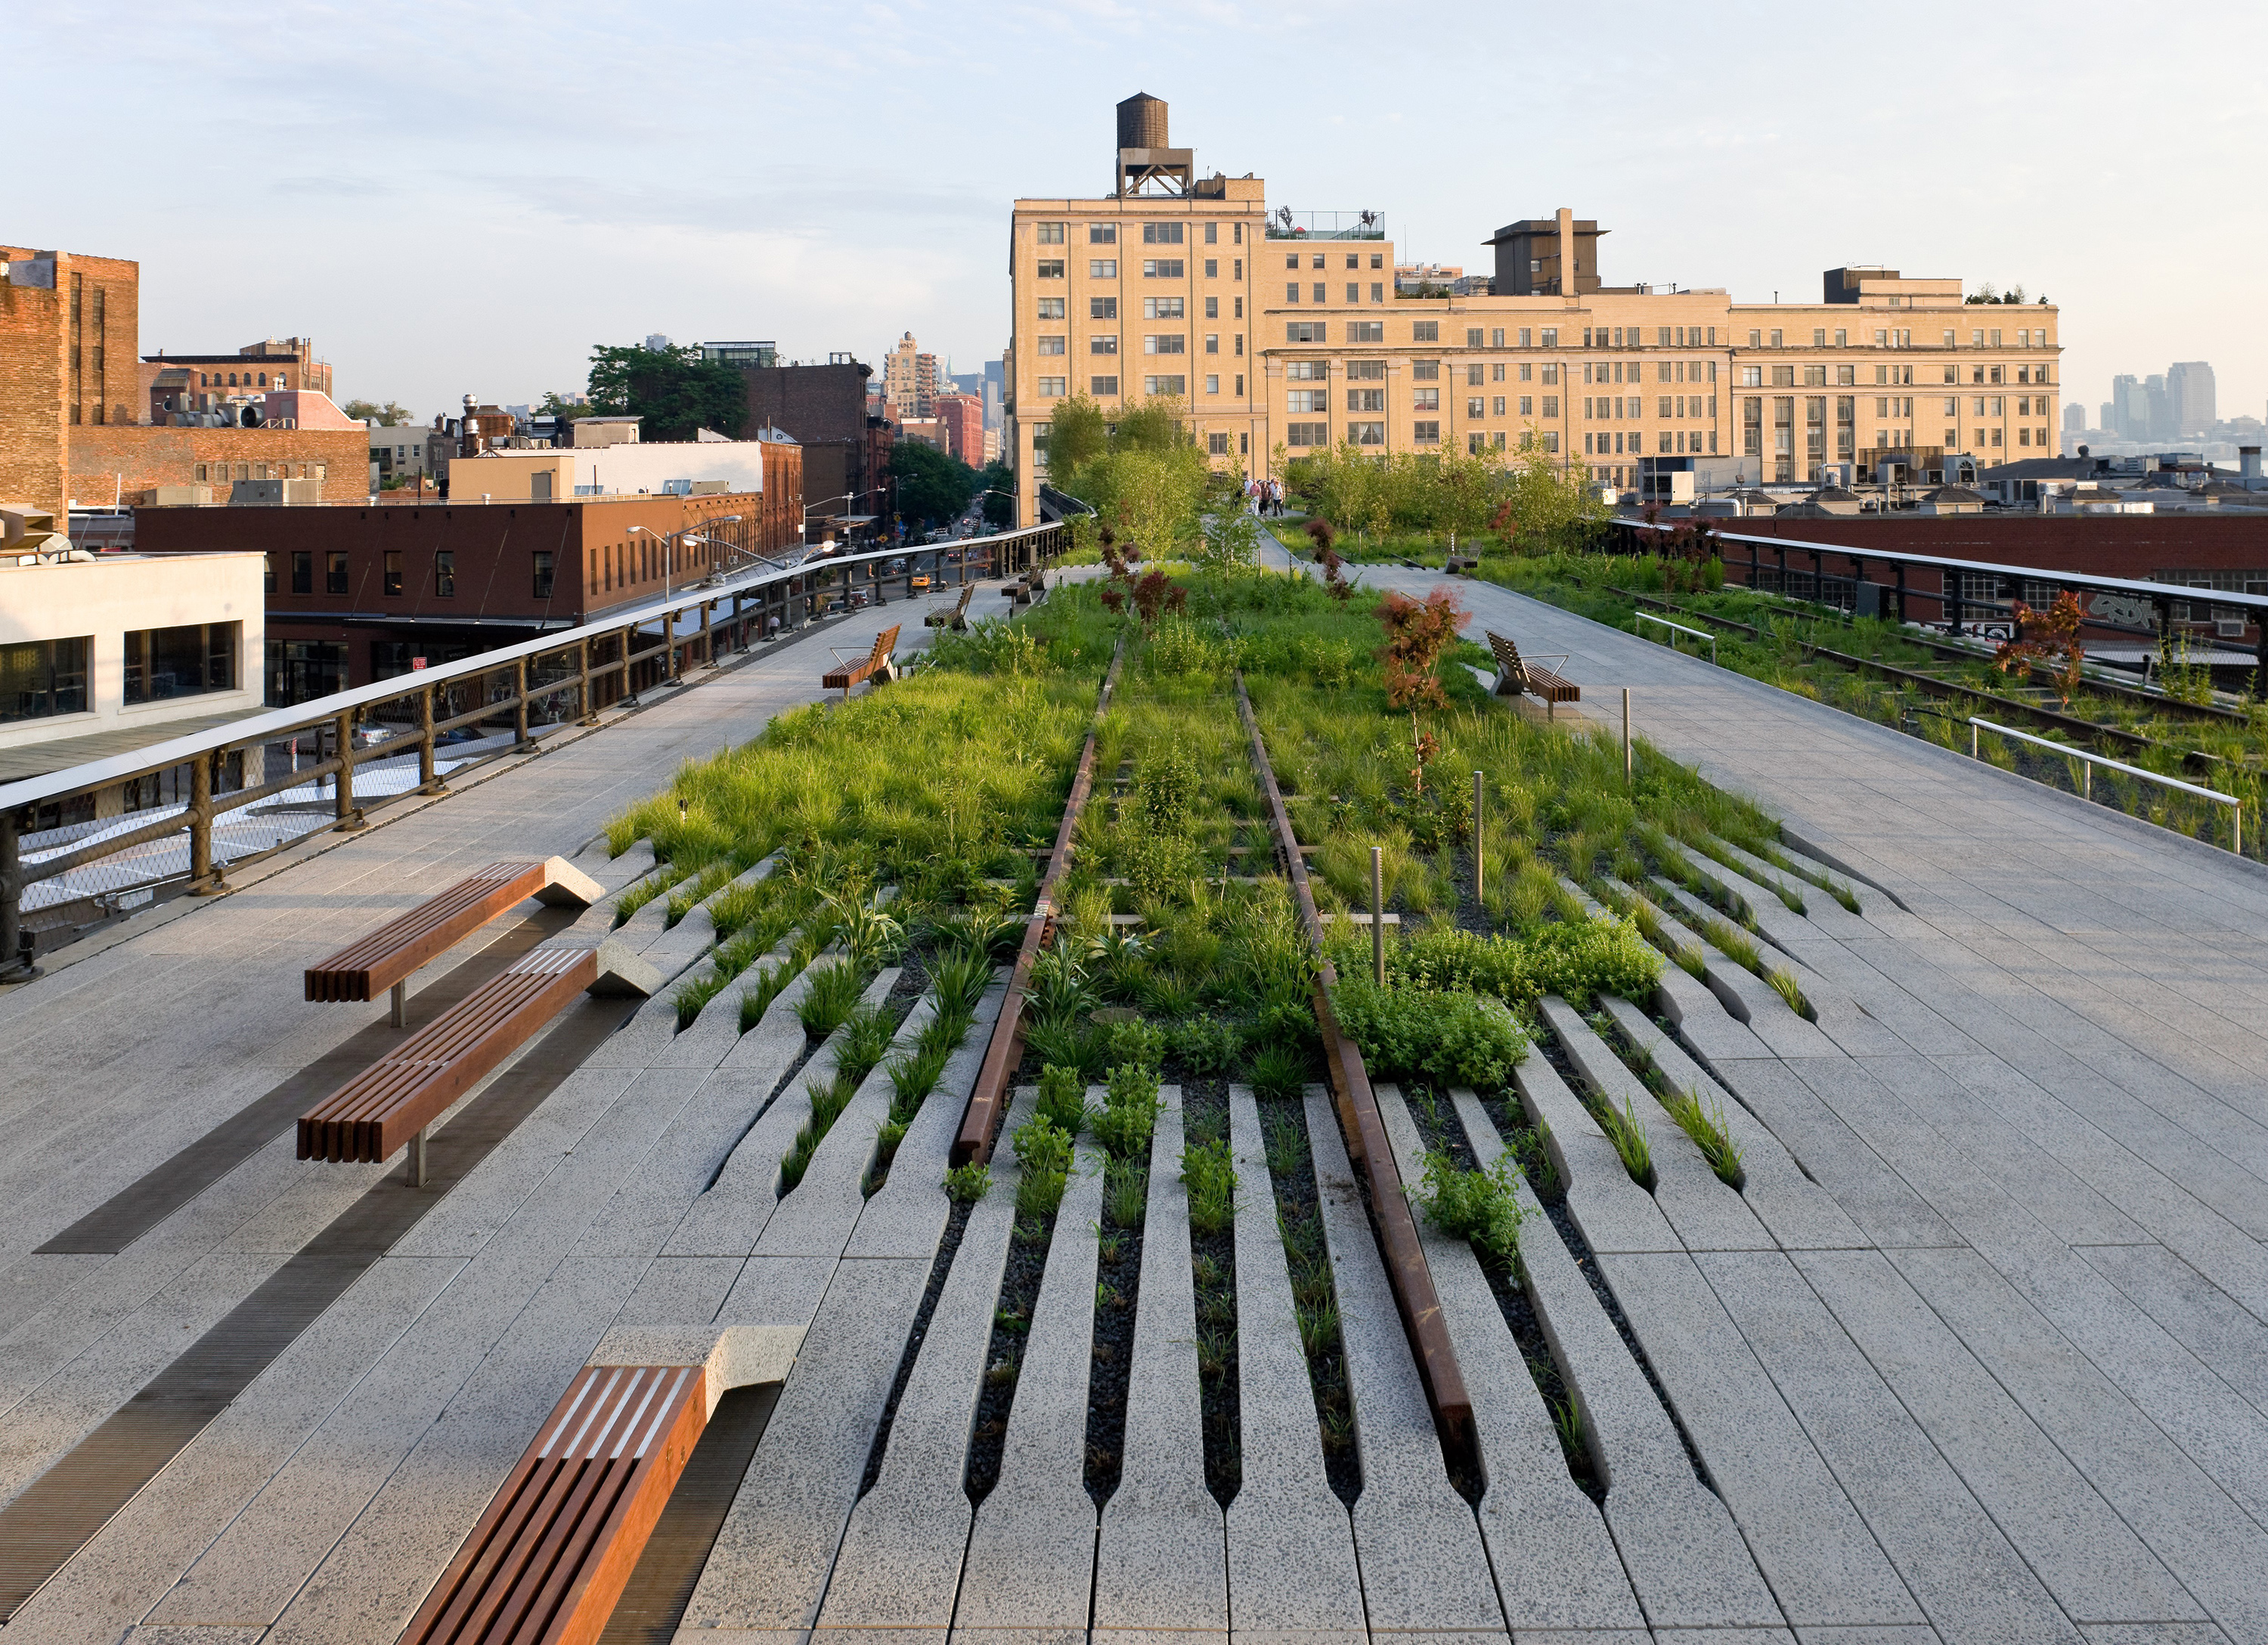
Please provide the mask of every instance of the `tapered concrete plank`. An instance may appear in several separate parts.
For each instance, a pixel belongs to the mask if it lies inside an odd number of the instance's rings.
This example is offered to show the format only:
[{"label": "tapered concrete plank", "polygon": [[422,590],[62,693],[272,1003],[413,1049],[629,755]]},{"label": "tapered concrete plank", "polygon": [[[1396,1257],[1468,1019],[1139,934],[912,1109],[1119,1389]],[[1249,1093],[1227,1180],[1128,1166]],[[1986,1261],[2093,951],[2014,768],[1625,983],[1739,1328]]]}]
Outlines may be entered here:
[{"label": "tapered concrete plank", "polygon": [[887,1119],[894,1095],[888,1066],[892,1058],[909,1052],[935,1012],[934,998],[925,995],[905,1019],[885,1057],[862,1080],[852,1099],[819,1143],[798,1185],[787,1194],[765,1228],[755,1254],[768,1256],[809,1255],[842,1256],[865,1206],[865,1182],[874,1155],[878,1129]]},{"label": "tapered concrete plank", "polygon": [[2084,1247],[2078,1254],[2258,1411],[2268,1413],[2268,1327],[2169,1251],[2154,1245]]},{"label": "tapered concrete plank", "polygon": [[[1916,1623],[1925,1619],[1911,1595],[1692,1258],[1667,1255],[1602,1256],[1604,1271],[1640,1342],[1790,1623]],[[1733,1283],[1794,1278],[1784,1258],[1776,1253],[1712,1253],[1727,1259],[1707,1269]],[[1814,1303],[1808,1325],[1838,1335],[1830,1318]]]},{"label": "tapered concrete plank", "polygon": [[140,1621],[340,1405],[351,1398],[369,1370],[460,1271],[461,1263],[449,1261],[382,1261],[365,1274],[266,1369],[10,1620],[10,1644],[79,1645],[85,1641],[116,1639],[129,1624]]},{"label": "tapered concrete plank", "polygon": [[[1609,1486],[1604,1515],[1646,1620],[1657,1632],[1672,1626],[1723,1628],[1778,1626],[1783,1619],[1725,1505],[1697,1480],[1673,1423],[1523,1178],[1515,1175],[1515,1187],[1527,1218],[1522,1268],[1527,1293],[1580,1413],[1596,1469]],[[1500,1135],[1476,1105],[1459,1110],[1477,1157],[1494,1160],[1505,1153]]]},{"label": "tapered concrete plank", "polygon": [[1653,1095],[1569,1005],[1555,996],[1540,1002],[1539,1014],[1577,1073],[1608,1105],[1638,1118],[1646,1132],[1656,1178],[1653,1196],[1658,1208],[1688,1250],[1774,1250],[1777,1243],[1735,1191],[1719,1181],[1692,1140],[1678,1127]]},{"label": "tapered concrete plank", "polygon": [[1697,1094],[1705,1110],[1719,1118],[1722,1127],[1741,1153],[1744,1200],[1779,1245],[1786,1249],[1845,1249],[1869,1243],[1865,1235],[1824,1189],[1807,1177],[1777,1137],[1686,1054],[1685,1050],[1628,1000],[1609,998],[1604,1005],[1628,1041],[1646,1053],[1675,1088]]},{"label": "tapered concrete plank", "polygon": [[954,1142],[1005,994],[1005,986],[995,986],[982,997],[971,1028],[949,1059],[936,1085],[909,1125],[882,1187],[865,1203],[844,1254],[847,1258],[892,1257],[923,1258],[935,1251],[951,1210],[942,1184]]},{"label": "tapered concrete plank", "polygon": [[2082,1625],[2080,1632],[2089,1645],[2228,1645],[2230,1636],[2219,1627],[2209,1623],[2118,1623]]},{"label": "tapered concrete plank", "polygon": [[[468,1284],[470,1268],[411,1327],[151,1612],[151,1621],[185,1624],[278,1624],[281,1638],[333,1645],[399,1634],[638,1278],[637,1264],[604,1263],[563,1265],[538,1287]],[[512,1292],[526,1301],[497,1317]]]},{"label": "tapered concrete plank", "polygon": [[1452,1634],[1502,1640],[1506,1628],[1473,1512],[1450,1485],[1440,1446],[1329,1100],[1312,1087],[1305,1104],[1319,1206],[1337,1296],[1344,1354],[1364,1485],[1351,1515],[1366,1612],[1373,1634]]},{"label": "tapered concrete plank", "polygon": [[[1516,1639],[1537,1629],[1641,1627],[1644,1620],[1603,1518],[1570,1475],[1552,1419],[1469,1243],[1443,1234],[1421,1211],[1418,1219],[1421,1241],[1472,1405],[1487,1485],[1477,1515],[1501,1602]],[[1389,1139],[1405,1182],[1422,1181],[1424,1148],[1416,1125],[1398,1088],[1381,1085],[1376,1089]],[[1456,1113],[1484,1113],[1471,1090],[1452,1089]],[[1549,1230],[1529,1228],[1528,1238],[1551,1238]],[[1498,1162],[1475,1151],[1484,1170]]]},{"label": "tapered concrete plank", "polygon": [[702,1077],[694,1094],[672,1118],[649,1149],[622,1177],[577,1243],[578,1256],[653,1256],[659,1254],[754,1122],[774,1082],[742,1071],[718,1069]]},{"label": "tapered concrete plank", "polygon": [[1514,1069],[1515,1086],[1530,1122],[1543,1132],[1566,1192],[1566,1205],[1594,1250],[1683,1250],[1683,1245],[1649,1194],[1631,1179],[1617,1154],[1589,1113],[1540,1055],[1530,1055]]},{"label": "tapered concrete plank", "polygon": [[1769,1057],[1774,1054],[1744,1022],[1729,1014],[1723,1002],[1705,985],[1691,977],[1673,962],[1663,965],[1657,982],[1656,1008],[1670,1021],[1696,1054],[1713,1066],[1727,1060]]},{"label": "tapered concrete plank", "polygon": [[[1012,1229],[1019,1172],[1012,1149],[997,1159],[992,1190],[971,1211],[896,1412],[874,1486],[856,1505],[833,1569],[817,1624],[818,1637],[874,1645],[878,1629],[941,1641],[951,1624],[974,1514],[964,1488],[968,1454]],[[1034,1093],[1020,1093],[1007,1118],[1011,1127],[1028,1118]]]},{"label": "tapered concrete plank", "polygon": [[876,1261],[836,1265],[832,1281],[683,1617],[685,1628],[809,1628],[816,1616],[928,1273],[925,1264]]},{"label": "tapered concrete plank", "polygon": [[1230,1627],[1238,1642],[1268,1640],[1277,1645],[1366,1645],[1361,1583],[1348,1512],[1329,1488],[1308,1369],[1300,1336],[1257,1106],[1248,1088],[1230,1087],[1230,1140],[1239,1180],[1235,1230],[1238,1324],[1241,1486],[1226,1516]]},{"label": "tapered concrete plank", "polygon": [[812,968],[806,967],[785,983],[754,1027],[740,1036],[720,1066],[728,1071],[746,1068],[758,1070],[777,1065],[782,1069],[801,1052],[808,1038],[796,1013],[812,982]]},{"label": "tapered concrete plank", "polygon": [[1130,1373],[1121,1479],[1101,1514],[1093,1622],[1096,1635],[1160,1629],[1226,1634],[1229,1624],[1224,1519],[1206,1485],[1188,1198],[1180,1177],[1183,1144],[1180,1089],[1166,1085],[1152,1142],[1141,1278]]},{"label": "tapered concrete plank", "polygon": [[1809,1177],[1827,1190],[1872,1243],[1880,1246],[1957,1246],[1963,1243],[1949,1224],[1820,1096],[1808,1077],[1815,1073],[1830,1083],[1838,1073],[1855,1073],[1856,1064],[1828,1064],[1818,1067],[1761,1059],[1719,1066],[1716,1071],[1722,1084],[1779,1140]]},{"label": "tapered concrete plank", "polygon": [[[1981,1627],[2017,1625],[2021,1619],[1993,1614],[2038,1582],[2073,1620],[2201,1619],[2199,1608],[2078,1470],[1884,1259],[1868,1252],[1805,1253],[1796,1267],[1867,1360],[1866,1370],[1847,1364],[1834,1334],[1781,1332],[1792,1352],[1776,1354],[1762,1332],[1750,1333],[1786,1388],[1800,1375],[1805,1392],[1791,1392],[1816,1434],[1830,1419],[1810,1407],[1847,1403],[1878,1376],[1926,1433],[1931,1444],[1966,1487],[1962,1497],[1933,1484],[1938,1467],[1900,1431],[1867,1445],[1857,1460],[1837,1464],[1927,1609],[1950,1637]],[[1742,1318],[1744,1302],[1760,1309],[1776,1306],[1771,1291],[1755,1285],[1720,1291]],[[2003,1536],[2021,1560],[2021,1577],[1999,1551]],[[1979,1524],[1963,1496],[1978,1505],[1990,1523]],[[1808,1362],[1797,1368],[1791,1361],[1799,1348]]]},{"label": "tapered concrete plank", "polygon": [[1906,1250],[1887,1253],[1903,1277],[2043,1430],[2190,1594],[2235,1640],[2268,1639],[2268,1588],[2258,1578],[2268,1567],[2268,1534],[2152,1420],[2168,1404],[2160,1398],[2146,1415],[2046,1321],[2021,1294],[1974,1252]]},{"label": "tapered concrete plank", "polygon": [[1083,1482],[1103,1179],[1101,1155],[1082,1146],[1057,1215],[1019,1372],[996,1485],[977,1508],[954,1616],[954,1645],[1038,1645],[1042,1641],[1070,1645],[1085,1641],[1092,1606],[1098,1514]]}]

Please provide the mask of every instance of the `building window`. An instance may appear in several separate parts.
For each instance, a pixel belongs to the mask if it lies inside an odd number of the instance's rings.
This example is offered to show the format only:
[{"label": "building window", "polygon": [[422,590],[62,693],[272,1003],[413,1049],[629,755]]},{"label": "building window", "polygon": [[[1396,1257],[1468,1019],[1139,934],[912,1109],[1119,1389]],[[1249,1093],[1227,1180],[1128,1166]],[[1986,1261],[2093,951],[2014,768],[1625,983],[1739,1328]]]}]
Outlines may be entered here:
[{"label": "building window", "polygon": [[1061,321],[1065,318],[1066,303],[1064,298],[1042,298],[1037,300],[1036,317],[1043,321]]},{"label": "building window", "polygon": [[1439,321],[1418,321],[1412,323],[1412,342],[1419,343],[1438,343],[1440,328]]},{"label": "building window", "polygon": [[1440,443],[1440,426],[1438,420],[1423,420],[1412,422],[1412,442],[1420,445],[1432,445]]},{"label": "building window", "polygon": [[1360,289],[1359,283],[1351,282],[1346,284],[1346,302],[1350,305],[1358,304],[1360,299],[1359,294]]},{"label": "building window", "polygon": [[1147,355],[1170,355],[1185,353],[1187,339],[1185,334],[1145,334],[1144,340],[1144,352]]},{"label": "building window", "polygon": [[1347,439],[1359,446],[1383,446],[1385,443],[1385,424],[1381,421],[1351,422],[1347,426]]},{"label": "building window", "polygon": [[1118,350],[1118,339],[1116,334],[1090,334],[1090,355],[1115,355]]},{"label": "building window", "polygon": [[1372,359],[1368,360],[1351,360],[1345,363],[1342,374],[1353,380],[1383,381],[1386,377],[1386,365],[1383,360]]},{"label": "building window", "polygon": [[1042,245],[1061,245],[1066,242],[1066,225],[1062,223],[1042,222],[1035,225],[1035,235],[1036,242]]},{"label": "building window", "polygon": [[1094,244],[1116,245],[1117,237],[1117,226],[1114,224],[1089,224],[1088,228],[1088,243]]},{"label": "building window", "polygon": [[1205,392],[1208,395],[1218,395],[1220,391],[1220,379],[1219,374],[1209,373],[1204,378]]},{"label": "building window", "polygon": [[1286,443],[1292,449],[1326,446],[1329,443],[1328,423],[1294,422],[1286,424]]},{"label": "building window", "polygon": [[1245,395],[1245,380],[1243,374],[1237,374],[1233,378],[1234,395],[1241,398]]},{"label": "building window", "polygon": [[553,598],[555,584],[555,555],[551,550],[535,550],[533,557],[533,598],[548,601]]},{"label": "building window", "polygon": [[[1090,259],[1090,278],[1114,279],[1117,277],[1116,259]],[[1059,267],[1056,277],[1061,277],[1061,271]]]},{"label": "building window", "polygon": [[1285,363],[1286,380],[1298,381],[1327,380],[1329,374],[1329,361],[1322,359],[1295,359]]},{"label": "building window", "polygon": [[1534,417],[1534,404],[1533,396],[1523,395],[1518,398],[1518,414],[1524,417]]},{"label": "building window", "polygon": [[350,592],[349,557],[345,552],[333,551],[327,555],[326,592],[330,594],[343,595]]},{"label": "building window", "polygon": [[0,724],[88,712],[87,682],[92,636],[0,645]]},{"label": "building window", "polygon": [[1042,279],[1061,279],[1065,277],[1065,266],[1063,258],[1040,259],[1036,265],[1036,277]]},{"label": "building window", "polygon": [[450,550],[437,550],[434,558],[435,594],[439,598],[454,598],[454,553]]},{"label": "building window", "polygon": [[1219,311],[1219,300],[1218,297],[1207,297],[1204,300],[1204,317],[1208,319],[1218,319]]},{"label": "building window", "polygon": [[1354,321],[1348,322],[1348,343],[1383,343],[1383,321]]},{"label": "building window", "polygon": [[1043,335],[1037,337],[1036,354],[1042,357],[1061,356],[1066,352],[1066,338],[1061,335]]},{"label": "building window", "polygon": [[1041,376],[1036,379],[1036,393],[1042,397],[1064,397],[1067,392],[1065,377],[1059,376]]},{"label": "building window", "polygon": [[1473,395],[1466,399],[1466,414],[1469,419],[1478,419],[1484,416],[1485,396]]},{"label": "building window", "polygon": [[1145,277],[1156,278],[1181,279],[1185,277],[1185,265],[1182,260],[1177,259],[1144,260],[1143,273]]},{"label": "building window", "polygon": [[1543,396],[1543,407],[1541,415],[1547,419],[1557,418],[1560,415],[1560,407],[1559,397],[1556,395]]},{"label": "building window", "polygon": [[1180,375],[1158,375],[1145,377],[1145,394],[1153,397],[1160,396],[1181,397],[1186,394],[1186,377]]},{"label": "building window", "polygon": [[1115,397],[1119,391],[1117,376],[1094,376],[1090,380],[1090,393],[1096,397]]},{"label": "building window", "polygon": [[1151,298],[1144,299],[1144,318],[1151,320],[1166,319],[1178,320],[1185,317],[1184,299],[1177,298]]},{"label": "building window", "polygon": [[125,634],[124,702],[134,704],[236,689],[240,623],[232,622],[134,631]]},{"label": "building window", "polygon": [[384,557],[383,591],[386,595],[398,597],[403,593],[403,579],[401,552],[397,550],[387,550]]},{"label": "building window", "polygon": [[1116,297],[1091,297],[1090,301],[1090,320],[1116,321]]},{"label": "building window", "polygon": [[1288,391],[1287,411],[1293,415],[1311,415],[1328,412],[1329,407],[1328,389],[1293,389]]},{"label": "building window", "polygon": [[1169,245],[1181,245],[1184,240],[1184,225],[1179,222],[1145,222],[1143,225],[1142,240],[1144,244]]},{"label": "building window", "polygon": [[1297,282],[1286,282],[1286,302],[1292,304],[1298,304],[1300,300],[1301,285]]},{"label": "building window", "polygon": [[1325,282],[1314,282],[1313,285],[1313,300],[1319,305],[1327,301],[1327,286]]},{"label": "building window", "polygon": [[1435,382],[1440,380],[1440,362],[1428,360],[1411,362],[1410,373],[1413,381]]},{"label": "building window", "polygon": [[1418,411],[1437,411],[1440,407],[1440,391],[1438,387],[1420,387],[1413,390],[1413,409]]},{"label": "building window", "polygon": [[295,551],[292,556],[291,592],[296,594],[310,594],[313,592],[313,554],[308,551]]},{"label": "building window", "polygon": [[1384,389],[1350,389],[1346,391],[1347,398],[1346,409],[1351,412],[1381,411],[1384,409]]},{"label": "building window", "polygon": [[1327,341],[1327,321],[1286,321],[1286,341],[1292,343],[1323,343]]},{"label": "building window", "polygon": [[1225,432],[1209,432],[1207,438],[1208,455],[1219,457],[1229,455],[1229,435]]},{"label": "building window", "polygon": [[1204,339],[1204,353],[1217,355],[1219,351],[1218,334],[1206,334]]},{"label": "building window", "polygon": [[1477,362],[1467,365],[1465,380],[1468,386],[1477,386],[1485,381],[1484,366]]}]

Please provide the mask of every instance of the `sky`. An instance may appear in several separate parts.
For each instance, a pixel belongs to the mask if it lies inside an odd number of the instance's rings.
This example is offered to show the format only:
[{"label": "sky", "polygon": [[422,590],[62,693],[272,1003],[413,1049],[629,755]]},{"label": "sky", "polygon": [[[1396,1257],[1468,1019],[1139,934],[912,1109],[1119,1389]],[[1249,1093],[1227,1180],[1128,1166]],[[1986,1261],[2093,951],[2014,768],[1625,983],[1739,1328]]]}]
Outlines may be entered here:
[{"label": "sky", "polygon": [[581,387],[593,344],[768,337],[795,359],[847,350],[873,365],[904,330],[962,373],[998,354],[1009,331],[1008,203],[1018,195],[1101,195],[1110,182],[1116,101],[1142,90],[1169,102],[1173,144],[1195,149],[1198,170],[1264,177],[1271,209],[1382,211],[1400,255],[1488,270],[1495,226],[1566,206],[1603,225],[1606,280],[1728,287],[1738,300],[1815,298],[1822,269],[1855,262],[2046,293],[2059,306],[2065,393],[2095,410],[2114,375],[2209,360],[2222,415],[2263,414],[2268,380],[2268,215],[2259,204],[2268,7],[2209,3],[2161,15],[2103,4],[1869,6],[1627,4],[1607,8],[1088,0],[1040,5],[431,3],[59,4],[9,8],[10,58],[48,67],[13,78],[0,241],[139,260],[142,351],[232,349],[269,336],[309,335],[335,368],[337,397],[398,401],[424,421],[470,395],[506,404]]}]

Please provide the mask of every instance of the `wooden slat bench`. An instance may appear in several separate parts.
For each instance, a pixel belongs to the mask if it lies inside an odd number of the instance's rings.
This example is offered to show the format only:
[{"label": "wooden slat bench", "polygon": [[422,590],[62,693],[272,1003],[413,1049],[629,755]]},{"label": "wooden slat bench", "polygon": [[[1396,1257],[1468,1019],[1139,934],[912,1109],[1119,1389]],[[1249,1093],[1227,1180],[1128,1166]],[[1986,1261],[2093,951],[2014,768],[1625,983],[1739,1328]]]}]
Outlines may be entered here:
[{"label": "wooden slat bench", "polygon": [[965,631],[966,616],[976,586],[972,584],[963,586],[957,604],[949,611],[942,609],[932,611],[924,616],[924,625],[932,628],[944,628],[957,631]]},{"label": "wooden slat bench", "polygon": [[405,1631],[400,1645],[591,1645],[602,1633],[711,1415],[706,1372],[697,1366],[588,1366],[578,1374]]},{"label": "wooden slat bench", "polygon": [[[1547,704],[1547,717],[1556,717],[1556,704],[1580,701],[1580,687],[1555,673],[1524,660],[1513,641],[1491,631],[1485,634],[1499,671],[1494,690],[1498,696],[1515,696],[1524,692],[1537,697]],[[1562,654],[1550,660],[1563,664],[1568,660]]]},{"label": "wooden slat bench", "polygon": [[542,948],[526,955],[305,1112],[298,1122],[298,1157],[335,1162],[382,1162],[406,1147],[409,1152],[409,1181],[421,1186],[424,1178],[424,1132],[430,1124],[551,1021],[579,992],[647,994],[659,983],[659,974],[617,941],[597,948]]},{"label": "wooden slat bench", "polygon": [[461,880],[305,971],[305,998],[310,1001],[368,1001],[391,990],[394,1026],[404,1026],[406,978],[467,936],[531,896],[551,905],[590,905],[605,895],[603,888],[559,857],[541,860],[517,859],[496,862]]},{"label": "wooden slat bench", "polygon": [[846,701],[853,686],[870,680],[887,679],[900,629],[896,624],[878,634],[867,656],[846,662],[843,652],[834,650],[838,667],[822,675],[821,689],[841,689]]}]

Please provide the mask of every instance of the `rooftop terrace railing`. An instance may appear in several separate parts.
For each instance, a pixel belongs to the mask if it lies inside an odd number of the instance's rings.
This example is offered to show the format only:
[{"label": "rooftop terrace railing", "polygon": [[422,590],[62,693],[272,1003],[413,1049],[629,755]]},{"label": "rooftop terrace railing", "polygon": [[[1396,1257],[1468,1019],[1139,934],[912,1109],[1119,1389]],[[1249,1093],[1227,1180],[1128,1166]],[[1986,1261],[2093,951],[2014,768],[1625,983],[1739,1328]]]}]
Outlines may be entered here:
[{"label": "rooftop terrace railing", "polygon": [[533,750],[544,732],[574,721],[595,726],[601,707],[635,704],[637,691],[679,681],[685,668],[714,667],[720,640],[728,650],[887,596],[894,585],[905,599],[948,581],[1012,575],[1051,563],[1071,546],[1067,529],[1053,524],[961,542],[775,560],[744,554],[739,564],[667,598],[606,615],[604,619],[0,786],[0,984],[29,979],[40,935],[94,926],[170,890],[202,896],[225,892],[225,868],[281,848],[320,829],[358,830],[368,808],[411,795],[446,793],[445,776],[480,760]]}]

